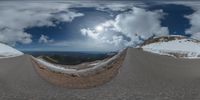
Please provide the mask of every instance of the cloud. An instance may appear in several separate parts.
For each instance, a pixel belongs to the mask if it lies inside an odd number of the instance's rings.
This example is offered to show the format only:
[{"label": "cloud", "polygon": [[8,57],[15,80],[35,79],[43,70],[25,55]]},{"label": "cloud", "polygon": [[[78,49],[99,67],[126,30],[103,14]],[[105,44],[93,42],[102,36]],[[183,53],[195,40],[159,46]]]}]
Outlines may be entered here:
[{"label": "cloud", "polygon": [[195,34],[199,32],[200,32],[200,23],[199,19],[200,21],[199,15],[200,17],[200,8],[199,11],[196,12],[190,15],[186,16],[185,17],[189,19],[191,26],[190,28],[186,30],[186,33],[189,34]]},{"label": "cloud", "polygon": [[2,28],[0,30],[0,42],[1,42],[14,46],[16,42],[16,41],[20,41],[19,42],[24,44],[28,44],[32,42],[31,38],[32,36],[30,34],[23,32],[23,30],[16,29]]},{"label": "cloud", "polygon": [[119,35],[120,36],[114,35],[111,40],[105,40],[106,43],[113,44],[114,46],[123,47],[129,46],[131,42],[130,42],[125,39],[124,38],[123,36]]},{"label": "cloud", "polygon": [[0,15],[1,13],[0,20],[0,42],[3,42],[7,44],[14,45],[15,45],[16,42],[24,44],[32,43],[31,34],[25,32],[24,29],[32,27],[52,26],[55,26],[56,23],[63,22],[68,22],[72,21],[75,17],[79,17],[84,15],[82,13],[78,13],[74,11],[69,10],[69,4],[55,3],[36,3],[32,2],[28,3],[20,2],[4,2],[0,4]]},{"label": "cloud", "polygon": [[[96,8],[96,10],[104,11],[108,12],[109,11],[125,11],[132,8],[133,6],[142,7],[146,7],[147,5],[142,2],[138,1],[116,1],[118,2],[114,1],[93,1],[84,0],[80,1],[77,1],[79,2],[73,1],[71,1],[72,7],[91,7]],[[69,4],[69,1],[68,2]]]},{"label": "cloud", "polygon": [[[68,8],[87,7],[93,7],[97,9],[97,10],[106,11],[108,10],[113,11],[123,11],[129,9],[134,5],[145,5],[141,3],[129,2],[130,3],[124,2],[109,2],[111,3],[103,2],[97,2],[77,1],[79,2],[73,1],[64,1],[60,2],[48,1],[44,3],[39,1],[37,2],[1,2],[0,7],[0,15],[1,13],[0,20],[0,42],[3,42],[7,44],[14,45],[17,43],[28,44],[32,42],[32,35],[24,31],[24,29],[32,27],[55,26],[56,23],[63,22],[69,22],[73,20],[73,19],[77,17],[84,16],[84,14],[83,13],[79,13],[71,10]],[[87,34],[90,35],[92,34]]]},{"label": "cloud", "polygon": [[60,2],[51,1],[41,2],[43,1],[31,2],[16,2],[12,1],[14,2],[1,2],[0,7],[0,15],[1,13],[0,20],[0,42],[3,42],[11,45],[15,45],[17,43],[27,44],[32,42],[32,37],[30,33],[24,32],[24,29],[32,27],[55,26],[56,23],[63,22],[69,22],[73,20],[73,19],[77,17],[84,16],[84,14],[83,13],[79,13],[74,10],[73,11],[68,8],[87,7],[93,7],[97,9],[98,10],[105,11],[109,10],[110,11],[124,11],[131,8],[134,5],[139,5],[144,6],[144,4],[140,2],[127,2],[114,2],[108,1],[111,3],[105,2],[99,2],[93,1],[95,2],[89,1],[58,1]]},{"label": "cloud", "polygon": [[[83,35],[89,38],[89,40],[92,39],[91,41],[94,41],[90,43],[94,43],[97,42],[99,43],[103,43],[98,45],[111,45],[113,48],[118,49],[123,48],[129,45],[126,44],[129,44],[129,41],[124,38],[123,34],[118,33],[111,28],[110,26],[110,22],[109,21],[98,25],[92,29],[90,28],[85,28],[81,29],[81,31],[82,35]],[[97,27],[101,27],[102,29],[101,31],[96,28]]]},{"label": "cloud", "polygon": [[[89,37],[94,40],[99,45],[103,44],[108,46],[113,45],[117,48],[120,48],[131,45],[135,45],[141,42],[140,38],[147,38],[153,35],[163,35],[168,34],[168,28],[160,26],[160,20],[162,17],[163,11],[157,11],[153,12],[144,10],[144,9],[133,7],[134,6],[146,6],[142,3],[132,2],[85,2],[82,1],[78,2],[72,1],[67,2],[59,2],[61,3],[53,2],[47,2],[43,3],[39,2],[4,2],[0,4],[0,41],[9,44],[14,45],[17,43],[27,44],[32,42],[32,35],[24,31],[24,29],[32,27],[54,26],[60,22],[71,22],[74,18],[83,16],[85,15],[69,8],[86,7],[93,7],[98,10],[105,11],[114,11],[118,12],[119,11],[124,13],[117,15],[115,19],[107,21],[98,25],[104,27],[104,32],[99,32],[94,29],[96,28],[87,28],[81,29],[82,35]],[[48,37],[46,40],[45,36],[39,38],[43,38],[40,43],[44,43],[48,41]],[[126,37],[130,37],[132,39],[127,41]],[[125,12],[128,8],[130,12]]]},{"label": "cloud", "polygon": [[187,18],[189,20],[191,27],[185,30],[186,35],[187,34],[189,34],[192,36],[190,37],[198,40],[200,40],[200,17],[199,19],[200,13],[200,2],[198,1],[186,2],[188,1],[168,1],[170,2],[165,2],[165,4],[177,4],[186,6],[191,7],[191,10],[192,8],[195,12],[194,13],[190,15],[186,15],[185,18]]},{"label": "cloud", "polygon": [[55,41],[53,39],[49,39],[49,37],[45,35],[42,34],[38,41],[40,43],[51,43]]},{"label": "cloud", "polygon": [[98,39],[100,33],[95,30],[89,29],[90,28],[84,29],[86,28],[82,29],[81,30],[82,35],[90,37],[96,39]]},{"label": "cloud", "polygon": [[[168,35],[169,33],[168,28],[160,25],[161,23],[160,19],[163,18],[164,13],[163,12],[162,10],[154,11],[146,11],[146,10],[141,8],[133,7],[131,11],[125,12],[117,15],[115,19],[113,20],[109,20],[105,22],[98,25],[99,26],[103,27],[104,31],[102,32],[96,32],[95,29],[88,29],[90,28],[85,29],[81,29],[82,34],[86,36],[90,37],[94,39],[98,39],[100,41],[108,43],[113,44],[116,46],[124,47],[129,46],[135,46],[143,41],[140,39],[146,39],[152,36],[159,36]],[[129,41],[123,37],[123,35],[132,39]]]},{"label": "cloud", "polygon": [[[126,2],[126,4],[122,3],[113,3],[109,4],[99,5],[97,6],[97,10],[106,11],[125,11],[132,8],[136,3],[133,4],[133,2],[128,2],[130,3]],[[144,6],[144,5],[140,3],[141,4],[137,3],[137,5],[139,5]]]},{"label": "cloud", "polygon": [[187,34],[191,34],[191,38],[193,38],[199,40],[200,40],[200,17],[199,19],[200,13],[200,8],[197,7],[196,10],[197,11],[192,14],[184,17],[188,18],[191,26],[188,30],[187,28],[185,32]]},{"label": "cloud", "polygon": [[146,39],[154,35],[167,35],[169,32],[167,27],[163,27],[160,25],[161,21],[159,20],[163,17],[163,13],[162,10],[151,12],[153,11],[147,11],[143,9],[134,7],[132,10],[132,11],[121,14],[117,16],[114,22],[114,27],[115,27],[117,31],[121,32],[126,35],[133,38],[136,36],[140,36],[142,38]]}]

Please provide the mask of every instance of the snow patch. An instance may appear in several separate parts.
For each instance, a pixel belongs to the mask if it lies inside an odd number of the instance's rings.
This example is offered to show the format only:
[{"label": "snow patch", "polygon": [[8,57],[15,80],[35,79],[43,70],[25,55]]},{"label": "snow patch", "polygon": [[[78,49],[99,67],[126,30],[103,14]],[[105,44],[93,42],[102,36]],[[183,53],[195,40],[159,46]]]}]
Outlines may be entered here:
[{"label": "snow patch", "polygon": [[0,43],[0,58],[7,58],[19,56],[23,55],[23,53],[11,47],[4,44]]},{"label": "snow patch", "polygon": [[200,58],[200,43],[197,42],[190,39],[180,39],[178,40],[173,40],[166,42],[158,42],[149,44],[142,46],[142,48],[145,52],[146,51],[158,54],[165,55],[173,56],[175,57],[182,58],[195,59]]}]

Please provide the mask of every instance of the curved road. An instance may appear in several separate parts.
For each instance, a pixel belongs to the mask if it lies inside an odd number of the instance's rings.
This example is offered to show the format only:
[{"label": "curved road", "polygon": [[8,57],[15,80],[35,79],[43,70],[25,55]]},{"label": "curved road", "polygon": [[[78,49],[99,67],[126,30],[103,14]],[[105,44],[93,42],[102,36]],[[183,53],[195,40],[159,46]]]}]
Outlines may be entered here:
[{"label": "curved road", "polygon": [[148,53],[138,49],[129,48],[123,65],[120,69],[118,75],[112,80],[104,85],[88,89],[68,89],[52,85],[47,82],[40,77],[36,72],[31,62],[30,57],[26,55],[20,57],[5,59],[0,59],[0,100],[57,100],[200,100],[200,60],[196,60],[176,59],[171,57]]}]

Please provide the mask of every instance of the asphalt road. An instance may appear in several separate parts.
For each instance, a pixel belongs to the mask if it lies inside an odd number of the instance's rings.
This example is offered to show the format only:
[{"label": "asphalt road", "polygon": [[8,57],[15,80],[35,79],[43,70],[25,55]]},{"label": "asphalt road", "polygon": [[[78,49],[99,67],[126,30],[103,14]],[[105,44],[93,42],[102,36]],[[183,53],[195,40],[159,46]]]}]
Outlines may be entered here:
[{"label": "asphalt road", "polygon": [[114,79],[104,85],[88,89],[69,89],[57,86],[50,84],[41,78],[36,72],[32,64],[30,59],[27,55],[14,58],[0,59],[0,100],[63,100],[200,100],[200,60],[175,59],[171,57],[148,53],[138,49],[131,49],[129,48],[124,62],[122,67],[120,68],[119,73]]}]

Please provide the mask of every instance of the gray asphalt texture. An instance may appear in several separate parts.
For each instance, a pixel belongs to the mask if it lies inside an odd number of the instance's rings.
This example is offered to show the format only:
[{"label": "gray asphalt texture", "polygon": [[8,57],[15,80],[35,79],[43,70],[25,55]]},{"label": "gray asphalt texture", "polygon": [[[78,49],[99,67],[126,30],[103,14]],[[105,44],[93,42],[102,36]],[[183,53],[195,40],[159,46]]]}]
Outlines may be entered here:
[{"label": "gray asphalt texture", "polygon": [[177,59],[167,56],[163,56],[146,52],[138,49],[129,48],[123,65],[120,69],[118,75],[112,80],[104,85],[88,89],[69,89],[54,85],[50,84],[41,78],[36,72],[31,62],[30,57],[26,55],[14,58],[0,59],[0,100],[200,100],[200,60],[196,59],[197,60]]}]

